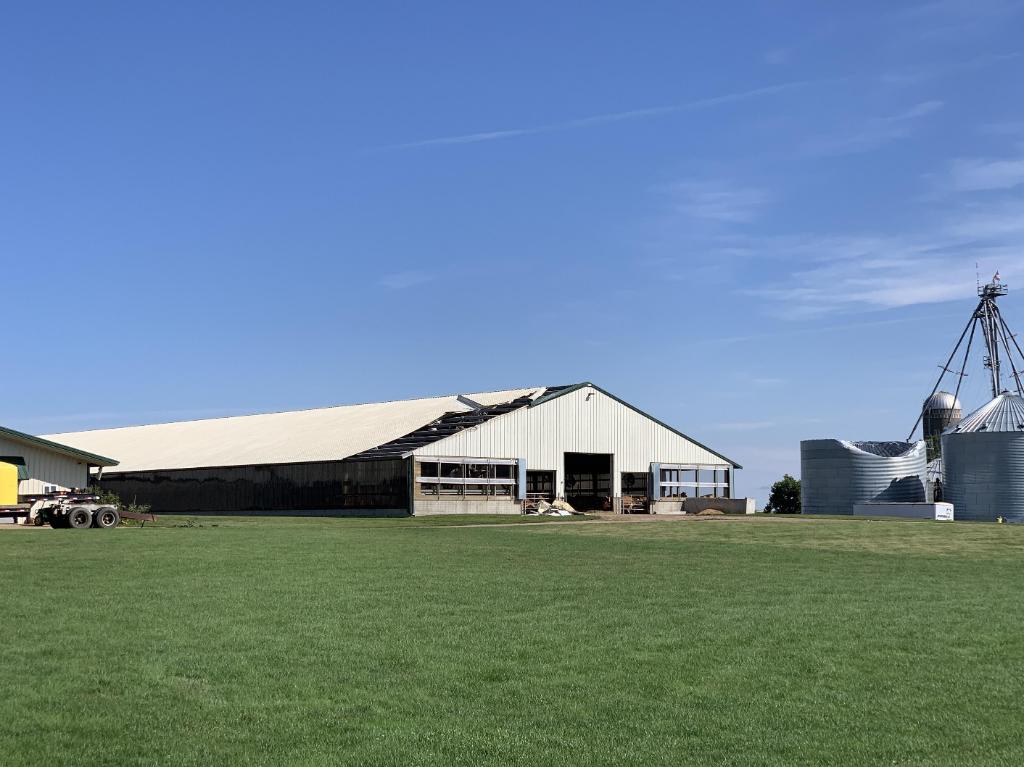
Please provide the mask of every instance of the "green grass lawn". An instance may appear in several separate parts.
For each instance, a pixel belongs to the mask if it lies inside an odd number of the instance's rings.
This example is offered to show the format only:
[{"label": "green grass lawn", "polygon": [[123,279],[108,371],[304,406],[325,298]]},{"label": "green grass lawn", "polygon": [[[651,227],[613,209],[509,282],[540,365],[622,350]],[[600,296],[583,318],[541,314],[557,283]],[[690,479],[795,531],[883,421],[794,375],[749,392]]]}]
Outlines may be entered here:
[{"label": "green grass lawn", "polygon": [[757,519],[461,526],[468,520],[204,519],[189,528],[181,518],[165,517],[159,525],[106,531],[0,530],[0,763],[5,765],[434,764],[1024,765],[1024,527],[923,522]]}]

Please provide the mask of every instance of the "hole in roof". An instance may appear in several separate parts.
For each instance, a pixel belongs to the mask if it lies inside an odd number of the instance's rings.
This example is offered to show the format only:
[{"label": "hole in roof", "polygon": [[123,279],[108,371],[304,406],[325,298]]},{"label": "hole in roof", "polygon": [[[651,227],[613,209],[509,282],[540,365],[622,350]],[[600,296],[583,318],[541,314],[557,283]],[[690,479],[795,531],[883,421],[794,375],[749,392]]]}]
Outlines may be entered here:
[{"label": "hole in roof", "polygon": [[895,457],[903,455],[909,452],[913,449],[914,445],[906,442],[892,441],[864,441],[852,443],[855,447],[866,452],[882,457]]}]

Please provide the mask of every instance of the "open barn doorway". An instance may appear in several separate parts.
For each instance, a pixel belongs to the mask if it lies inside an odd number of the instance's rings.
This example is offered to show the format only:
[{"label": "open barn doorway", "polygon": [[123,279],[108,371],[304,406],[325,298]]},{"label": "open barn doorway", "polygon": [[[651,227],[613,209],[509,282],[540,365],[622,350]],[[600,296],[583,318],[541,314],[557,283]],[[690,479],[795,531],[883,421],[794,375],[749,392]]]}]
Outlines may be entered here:
[{"label": "open barn doorway", "polygon": [[571,453],[566,452],[565,457],[565,497],[567,502],[579,511],[610,510],[612,502],[612,470],[613,456],[609,454]]}]

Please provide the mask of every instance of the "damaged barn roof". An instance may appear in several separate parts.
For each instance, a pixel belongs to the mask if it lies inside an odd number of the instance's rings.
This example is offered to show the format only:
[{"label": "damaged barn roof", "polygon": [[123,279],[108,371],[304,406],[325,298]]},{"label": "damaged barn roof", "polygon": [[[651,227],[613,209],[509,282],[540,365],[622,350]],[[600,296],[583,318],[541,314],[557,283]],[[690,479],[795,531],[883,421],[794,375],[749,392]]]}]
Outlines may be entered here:
[{"label": "damaged barn roof", "polygon": [[479,419],[481,411],[495,415],[529,403],[533,399],[560,387],[529,388],[331,407],[295,411],[208,419],[47,435],[51,439],[77,449],[105,455],[118,455],[122,460],[114,472],[293,463],[340,460],[392,443],[448,417],[469,416]]}]

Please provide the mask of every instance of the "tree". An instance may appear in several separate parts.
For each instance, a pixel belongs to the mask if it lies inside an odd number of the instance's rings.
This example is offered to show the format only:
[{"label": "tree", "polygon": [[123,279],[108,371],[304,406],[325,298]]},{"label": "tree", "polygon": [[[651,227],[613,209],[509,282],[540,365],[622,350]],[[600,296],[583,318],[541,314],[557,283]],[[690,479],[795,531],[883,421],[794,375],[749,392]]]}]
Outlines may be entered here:
[{"label": "tree", "polygon": [[790,475],[786,474],[783,479],[773,484],[768,502],[765,511],[769,513],[784,514],[791,513],[795,514],[801,512],[801,482]]}]

